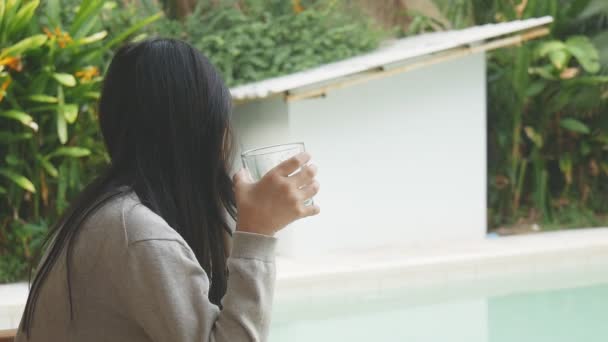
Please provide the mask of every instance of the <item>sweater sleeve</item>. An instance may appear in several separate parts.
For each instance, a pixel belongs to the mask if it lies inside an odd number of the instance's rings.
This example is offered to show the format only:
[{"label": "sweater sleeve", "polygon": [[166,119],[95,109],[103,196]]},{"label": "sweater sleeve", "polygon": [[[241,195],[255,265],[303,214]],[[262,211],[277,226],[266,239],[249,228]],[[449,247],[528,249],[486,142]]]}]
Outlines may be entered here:
[{"label": "sweater sleeve", "polygon": [[202,341],[225,342],[267,341],[274,288],[275,274],[274,253],[276,238],[249,233],[235,232],[232,252],[227,262],[229,273],[227,291],[222,301],[222,310],[208,300],[209,279],[189,248],[179,241],[157,239],[138,241],[129,246],[126,271],[124,275],[128,313],[153,341],[198,342]]}]

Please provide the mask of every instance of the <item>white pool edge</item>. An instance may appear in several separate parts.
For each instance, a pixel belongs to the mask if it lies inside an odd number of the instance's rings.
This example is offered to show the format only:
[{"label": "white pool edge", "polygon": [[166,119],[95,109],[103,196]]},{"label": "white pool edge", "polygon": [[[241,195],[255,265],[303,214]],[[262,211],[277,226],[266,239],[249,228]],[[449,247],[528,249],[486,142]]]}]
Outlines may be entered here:
[{"label": "white pool edge", "polygon": [[592,228],[534,234],[464,242],[444,242],[432,244],[405,246],[387,246],[364,252],[336,254],[319,258],[301,259],[278,258],[277,295],[282,296],[293,296],[320,289],[333,287],[345,291],[369,290],[380,291],[402,286],[415,287],[423,287],[457,281],[473,281],[495,276],[507,276],[520,274],[535,275],[546,277],[554,270],[570,270],[582,272],[597,266],[608,266],[608,228]]},{"label": "white pool edge", "polygon": [[[569,269],[584,272],[598,265],[608,267],[608,228],[592,228],[488,239],[477,241],[452,241],[430,244],[402,246],[386,246],[365,251],[346,251],[331,255],[297,259],[277,257],[277,272],[276,295],[278,299],[284,298],[313,296],[331,288],[344,293],[364,291],[384,291],[405,286],[422,288],[461,281],[476,281],[495,276],[505,276],[521,274],[537,274],[546,278],[545,284],[551,284],[551,272],[556,269]],[[18,325],[27,296],[28,286],[25,282],[0,285],[0,330],[14,328]],[[569,286],[575,283],[551,285],[558,286]]]}]

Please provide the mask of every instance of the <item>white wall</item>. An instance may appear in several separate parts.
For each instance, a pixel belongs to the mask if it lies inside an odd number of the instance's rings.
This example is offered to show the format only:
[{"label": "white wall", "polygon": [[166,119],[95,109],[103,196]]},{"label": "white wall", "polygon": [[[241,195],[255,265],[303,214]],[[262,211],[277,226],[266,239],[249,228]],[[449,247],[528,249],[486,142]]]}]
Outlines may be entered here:
[{"label": "white wall", "polygon": [[276,97],[266,100],[246,103],[235,108],[234,113],[233,127],[237,133],[237,140],[239,143],[238,154],[240,155],[241,150],[283,143],[290,141],[288,106],[281,98]]},{"label": "white wall", "polygon": [[286,103],[279,99],[251,103],[235,110],[236,128],[244,148],[294,141],[304,141],[320,170],[321,194],[314,200],[323,208],[320,216],[295,223],[282,235],[281,250],[282,254],[299,255],[319,254],[345,249],[371,248],[389,244],[417,243],[427,241],[453,239],[482,239],[486,229],[486,176],[485,55],[477,54],[472,56],[347,88],[330,92],[327,97]]}]

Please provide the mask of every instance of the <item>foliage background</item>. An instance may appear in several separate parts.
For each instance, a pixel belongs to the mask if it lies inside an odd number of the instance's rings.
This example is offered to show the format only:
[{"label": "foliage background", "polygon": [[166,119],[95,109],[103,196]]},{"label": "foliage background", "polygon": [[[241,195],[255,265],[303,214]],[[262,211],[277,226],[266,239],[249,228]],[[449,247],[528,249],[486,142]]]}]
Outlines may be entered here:
[{"label": "foliage background", "polygon": [[41,3],[37,0],[0,0],[0,241],[0,283],[26,278],[30,262],[35,260],[43,237],[49,226],[67,206],[68,201],[109,161],[102,145],[96,121],[96,101],[99,96],[100,76],[114,47],[146,25],[160,18],[160,14],[144,17],[112,34],[104,30],[103,16],[108,16],[112,8],[103,0],[90,0],[63,3],[58,0],[51,0]]},{"label": "foliage background", "polygon": [[[488,56],[488,199],[489,227],[503,232],[608,225],[608,2],[604,0],[395,0],[380,2],[369,0],[139,0],[104,1],[100,0],[46,0],[39,4],[37,0],[0,0],[0,196],[0,283],[24,279],[30,263],[35,261],[41,237],[65,208],[68,201],[109,161],[101,143],[96,121],[96,105],[100,80],[115,47],[124,40],[136,40],[155,35],[185,39],[204,52],[220,70],[229,84],[233,86],[293,72],[363,53],[375,48],[385,38],[547,15],[556,17],[551,36],[519,47],[495,51]],[[20,51],[9,49],[23,39],[35,36],[45,41]],[[23,8],[28,8],[19,18],[24,23],[14,26],[7,24]],[[7,13],[8,3],[17,5]]]},{"label": "foliage background", "polygon": [[233,86],[291,73],[360,54],[376,48],[383,35],[382,31],[374,26],[373,22],[342,1],[299,1],[295,2],[280,0],[241,0],[239,1],[200,1],[194,12],[181,21],[168,18],[149,28],[153,34],[183,39],[189,41],[197,48],[205,53],[220,71],[229,85]]},{"label": "foliage background", "polygon": [[[0,196],[0,283],[27,278],[30,264],[35,263],[44,234],[66,208],[68,201],[84,187],[108,161],[96,123],[96,102],[99,95],[101,77],[112,55],[113,49],[124,40],[137,40],[154,35],[185,39],[204,52],[220,70],[231,86],[297,71],[356,55],[376,47],[383,35],[371,20],[343,1],[315,1],[253,0],[199,1],[193,12],[179,19],[158,14],[166,7],[170,12],[171,3],[151,0],[132,1],[74,0],[0,0]],[[25,49],[14,50],[19,41],[32,38],[38,42]],[[19,20],[20,25],[7,24],[12,19]]]},{"label": "foliage background", "polygon": [[[513,226],[517,229],[537,228],[546,229],[608,225],[608,52],[608,2],[601,0],[539,0],[519,1],[473,0],[465,11],[477,24],[550,15],[555,18],[550,37],[516,48],[497,51],[489,55],[488,76],[489,97],[488,109],[489,211],[490,227]],[[465,7],[463,1],[451,1]]]}]

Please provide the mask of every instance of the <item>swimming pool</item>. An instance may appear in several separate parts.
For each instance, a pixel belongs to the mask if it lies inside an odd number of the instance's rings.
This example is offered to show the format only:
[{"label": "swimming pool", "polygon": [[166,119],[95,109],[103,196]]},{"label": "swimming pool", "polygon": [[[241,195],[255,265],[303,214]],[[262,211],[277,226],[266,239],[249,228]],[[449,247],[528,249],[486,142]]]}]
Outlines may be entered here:
[{"label": "swimming pool", "polygon": [[451,341],[478,342],[581,342],[608,341],[608,325],[605,317],[608,310],[608,264],[578,266],[574,264],[567,269],[502,276],[496,276],[444,283],[432,286],[403,287],[389,290],[342,294],[339,290],[330,295],[313,294],[296,298],[278,300],[275,304],[270,342],[348,341],[353,342],[388,341],[443,342]]},{"label": "swimming pool", "polygon": [[[270,342],[328,341],[419,342],[585,342],[608,341],[608,329],[603,316],[608,310],[608,228],[599,228],[492,239],[474,242],[445,241],[432,245],[387,246],[367,251],[293,259],[277,257],[277,279]],[[0,285],[0,330],[17,328],[27,296],[27,283]]]}]

